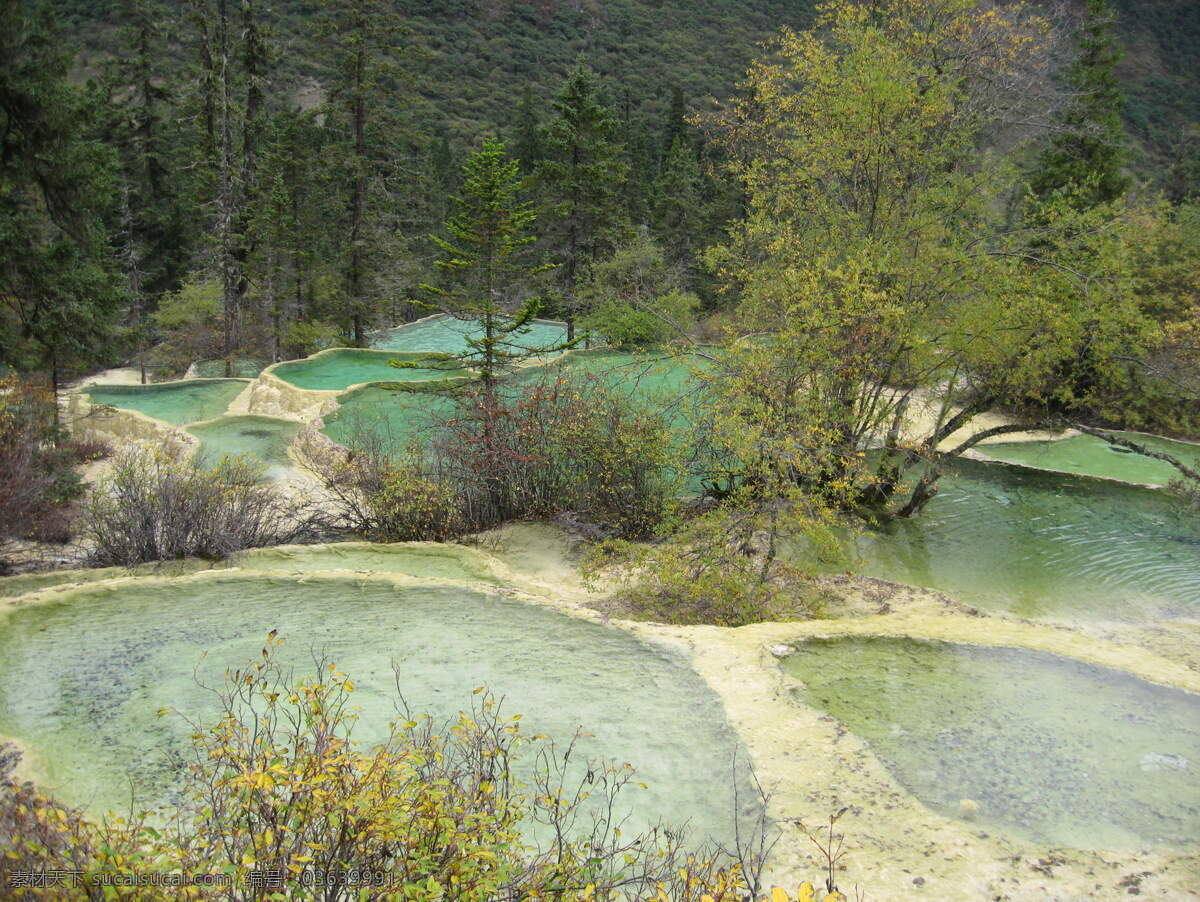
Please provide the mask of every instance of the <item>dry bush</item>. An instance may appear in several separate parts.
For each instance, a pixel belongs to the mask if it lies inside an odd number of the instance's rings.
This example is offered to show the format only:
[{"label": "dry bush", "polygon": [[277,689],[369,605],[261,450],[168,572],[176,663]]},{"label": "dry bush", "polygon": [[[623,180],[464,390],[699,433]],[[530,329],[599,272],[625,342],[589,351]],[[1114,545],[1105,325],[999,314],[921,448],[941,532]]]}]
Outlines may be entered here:
[{"label": "dry bush", "polygon": [[83,482],[75,470],[76,464],[104,456],[107,450],[103,444],[72,442],[55,420],[55,397],[49,390],[15,377],[0,380],[0,551],[7,542],[17,539],[64,543],[71,539],[73,524],[72,503],[84,494]]},{"label": "dry bush", "polygon": [[393,440],[385,422],[351,421],[348,448],[338,448],[312,435],[301,443],[301,458],[322,484],[344,526],[381,540],[442,539],[488,528],[512,519],[550,517],[567,511],[598,525],[605,534],[627,537],[650,536],[670,510],[675,493],[669,436],[663,419],[592,376],[558,373],[539,381],[507,386],[490,393],[478,386],[457,392],[453,412],[430,427],[423,445],[403,445]]},{"label": "dry bush", "polygon": [[130,450],[115,458],[110,472],[91,492],[83,508],[83,529],[94,544],[90,559],[95,566],[130,566],[146,562],[196,557],[219,560],[243,549],[281,544],[304,538],[314,530],[314,519],[306,503],[290,501],[276,488],[263,480],[263,467],[242,457],[224,457],[211,467],[198,457],[179,458],[162,449]]}]

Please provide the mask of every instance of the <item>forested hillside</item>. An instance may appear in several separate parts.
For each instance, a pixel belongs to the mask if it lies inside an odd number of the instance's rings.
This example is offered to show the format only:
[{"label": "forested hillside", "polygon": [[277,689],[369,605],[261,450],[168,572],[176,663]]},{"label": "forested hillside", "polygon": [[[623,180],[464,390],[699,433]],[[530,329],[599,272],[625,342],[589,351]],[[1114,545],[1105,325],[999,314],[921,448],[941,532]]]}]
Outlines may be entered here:
[{"label": "forested hillside", "polygon": [[[658,0],[396,0],[389,4],[404,21],[405,35],[398,37],[392,61],[405,76],[405,106],[432,133],[447,135],[456,146],[471,143],[484,129],[512,130],[527,85],[536,100],[547,101],[556,82],[582,54],[601,76],[610,99],[641,132],[658,129],[669,112],[673,90],[679,88],[686,102],[695,103],[710,95],[727,96],[762,42],[785,24],[802,29],[812,23],[818,0]],[[1200,5],[1188,0],[1117,0],[1118,30],[1126,55],[1119,68],[1126,95],[1125,120],[1137,146],[1136,166],[1149,177],[1158,179],[1196,147],[1200,108]],[[297,101],[311,103],[329,79],[328,59],[319,42],[322,3],[282,0],[261,11],[279,45],[279,76],[294,82]],[[97,4],[84,0],[54,0],[68,22],[70,36],[84,46],[93,65],[115,51],[122,4]]]},{"label": "forested hillside", "polygon": [[[769,66],[784,25],[801,34],[818,22],[815,0],[743,3],[726,0],[541,0],[525,3],[496,0],[280,0],[128,0],[100,7],[82,0],[4,0],[11,31],[4,61],[10,85],[12,195],[24,197],[18,244],[27,244],[3,330],[9,367],[64,376],[98,363],[139,361],[164,378],[201,359],[270,361],[303,356],[330,345],[366,345],[371,332],[440,308],[457,264],[441,248],[470,157],[489,138],[498,139],[497,172],[505,155],[516,161],[531,214],[529,275],[508,303],[536,296],[540,314],[577,322],[610,343],[657,341],[663,330],[637,309],[648,297],[662,303],[675,325],[693,326],[736,309],[743,284],[721,268],[720,252],[752,200],[744,164],[772,148],[770,131],[751,139],[745,127],[768,97],[749,98],[747,72],[753,59]],[[1032,226],[1026,192],[1044,203],[1076,190],[1084,205],[1150,201],[1161,189],[1175,206],[1193,198],[1200,184],[1194,3],[1083,0],[1063,7],[981,4],[983,21],[1030,22],[1020,66],[1005,74],[1006,107],[985,109],[988,127],[968,137],[977,153],[1004,152],[1012,165],[1003,187],[987,186],[1006,219],[993,225],[997,236]],[[49,245],[35,222],[47,213],[62,240]],[[821,146],[857,158],[832,129]],[[946,0],[925,28],[966,2]],[[1152,302],[1178,315],[1176,298]],[[49,168],[39,140],[58,154]]]},{"label": "forested hillside", "polygon": [[[526,86],[532,87],[535,98],[547,102],[556,84],[582,54],[602,77],[609,101],[628,114],[639,127],[656,126],[669,109],[673,89],[678,87],[689,101],[709,95],[727,95],[755,53],[756,46],[786,24],[802,28],[811,22],[818,0],[767,0],[750,4],[725,0],[530,0],[393,0],[376,13],[402,22],[386,55],[404,84],[392,100],[416,107],[412,114],[426,127],[459,143],[472,143],[484,129],[511,130]],[[330,58],[322,47],[321,31],[327,23],[328,5],[300,0],[284,0],[258,9],[278,48],[279,77],[301,85],[330,83]],[[93,63],[116,50],[116,27],[123,21],[122,4],[99,5],[82,0],[56,0],[68,21],[71,36],[87,47]],[[188,9],[187,2],[168,2],[164,8],[178,14]],[[175,32],[180,43],[189,43],[189,36]]]},{"label": "forested hillside", "polygon": [[1124,114],[1127,125],[1147,154],[1140,162],[1148,171],[1161,173],[1173,166],[1185,165],[1188,155],[1195,157],[1200,140],[1200,4],[1186,0],[1120,0],[1116,5],[1122,42],[1127,55],[1118,68],[1127,94]]}]

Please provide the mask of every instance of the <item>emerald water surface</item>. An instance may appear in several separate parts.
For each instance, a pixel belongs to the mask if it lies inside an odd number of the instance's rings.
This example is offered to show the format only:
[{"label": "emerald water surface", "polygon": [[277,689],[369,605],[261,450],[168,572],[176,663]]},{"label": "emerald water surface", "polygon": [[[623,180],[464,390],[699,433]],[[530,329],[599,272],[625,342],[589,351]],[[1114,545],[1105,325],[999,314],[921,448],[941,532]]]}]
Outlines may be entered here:
[{"label": "emerald water surface", "polygon": [[461,375],[461,370],[430,367],[396,368],[388,362],[400,358],[399,354],[378,350],[338,349],[301,360],[287,362],[276,365],[272,372],[281,379],[303,389],[340,391],[358,384],[373,382],[415,382],[443,379]]},{"label": "emerald water surface", "polygon": [[246,388],[247,381],[235,379],[191,379],[148,385],[109,385],[89,386],[84,390],[93,405],[107,405],[123,409],[134,410],[175,425],[183,425],[217,417],[223,414],[235,397]]},{"label": "emerald water surface", "polygon": [[[415,351],[460,354],[469,350],[467,338],[482,338],[482,329],[477,321],[460,319],[442,314],[397,327],[379,334],[372,342],[372,347],[395,351]],[[566,341],[566,323],[539,319],[530,323],[526,329],[510,336],[509,341],[514,347],[533,350],[561,345]]]},{"label": "emerald water surface", "polygon": [[[1132,452],[1088,435],[1078,435],[1052,441],[1002,443],[980,446],[979,450],[990,457],[1012,463],[1139,483],[1164,485],[1180,477],[1179,471],[1169,463]],[[1117,435],[1146,446],[1150,450],[1166,453],[1195,468],[1200,467],[1200,445],[1177,441],[1157,436],[1118,432]]]},{"label": "emerald water surface", "polygon": [[[235,358],[228,369],[232,369],[232,376],[242,378],[256,378],[267,365],[264,361],[252,358]],[[192,371],[196,377],[205,378],[220,378],[226,375],[226,361],[222,359],[207,359],[196,361],[192,366]]]},{"label": "emerald water surface", "polygon": [[[686,421],[688,397],[695,384],[691,374],[692,360],[656,354],[643,354],[615,351],[575,351],[548,365],[521,368],[505,377],[504,386],[525,386],[553,380],[561,373],[585,373],[595,376],[607,387],[665,412],[679,435]],[[325,417],[324,434],[340,444],[351,445],[363,432],[377,435],[394,447],[401,447],[414,440],[428,440],[453,411],[453,398],[443,391],[415,392],[398,391],[385,385],[365,385],[339,397],[337,410]]]},{"label": "emerald water surface", "polygon": [[287,419],[250,415],[221,417],[205,423],[189,427],[187,431],[201,439],[201,453],[214,462],[225,456],[244,454],[264,464],[268,478],[281,478],[290,466],[287,449],[299,430],[301,424]]},{"label": "emerald water surface", "polygon": [[[436,578],[493,582],[495,578],[481,555],[464,546],[416,543],[377,544],[352,542],[321,546],[282,547],[248,550],[236,556],[237,565],[247,569],[306,573],[325,570],[351,570],[363,572],[397,573],[420,578]],[[0,593],[4,586],[0,580]]]},{"label": "emerald water surface", "polygon": [[940,492],[919,516],[864,533],[857,542],[861,572],[901,583],[938,589],[980,606],[1038,618],[1144,620],[1172,617],[1193,617],[1200,613],[1200,516],[1169,493],[1159,490],[1002,464],[961,461],[942,479]]},{"label": "emerald water surface", "polygon": [[378,435],[388,446],[400,448],[415,440],[428,437],[449,415],[453,408],[453,401],[448,395],[434,392],[405,392],[379,385],[367,385],[346,393],[338,398],[338,409],[325,417],[322,432],[334,441],[347,446],[354,445],[363,434]]},{"label": "emerald water surface", "polygon": [[170,798],[187,732],[178,719],[156,717],[158,708],[169,705],[202,719],[213,715],[213,699],[194,679],[219,685],[224,671],[257,657],[269,629],[285,635],[284,661],[311,669],[313,653],[326,654],[356,682],[355,702],[363,709],[357,736],[379,739],[393,710],[393,664],[412,709],[447,719],[470,704],[472,689],[483,685],[506,697],[504,710],[524,714],[524,728],[566,741],[580,724],[593,733],[575,757],[603,756],[634,764],[650,790],[634,790],[627,801],[638,808],[639,821],[693,819],[697,828],[727,835],[732,816],[731,761],[737,741],[714,694],[684,662],[641,643],[623,632],[528,604],[459,587],[400,587],[389,581],[258,575],[227,571],[202,578],[88,587],[67,602],[17,608],[0,622],[0,733],[22,739],[49,767],[47,789],[68,802],[96,810],[128,807],[131,790],[140,804]]},{"label": "emerald water surface", "polygon": [[1200,839],[1200,696],[1151,684],[1120,672],[1033,651],[888,639],[846,639],[806,642],[783,661],[787,671],[805,684],[800,696],[811,706],[829,712],[868,744],[901,784],[934,810],[951,817],[962,816],[965,799],[977,805],[976,822],[1043,843],[1085,848],[1131,849],[1151,844],[1190,844]]}]

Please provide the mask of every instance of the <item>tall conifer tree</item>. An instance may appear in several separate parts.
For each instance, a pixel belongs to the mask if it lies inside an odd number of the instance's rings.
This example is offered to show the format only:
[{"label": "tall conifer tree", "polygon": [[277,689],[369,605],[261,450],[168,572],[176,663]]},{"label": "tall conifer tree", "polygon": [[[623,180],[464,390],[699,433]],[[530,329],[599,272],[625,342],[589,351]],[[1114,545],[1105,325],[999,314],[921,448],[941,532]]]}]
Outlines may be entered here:
[{"label": "tall conifer tree", "polygon": [[1075,93],[1064,112],[1061,132],[1055,136],[1042,156],[1031,183],[1034,194],[1044,199],[1059,191],[1072,190],[1075,202],[1080,208],[1110,202],[1122,196],[1129,186],[1129,177],[1122,172],[1127,156],[1125,136],[1121,115],[1123,96],[1116,68],[1123,55],[1115,34],[1116,14],[1110,0],[1087,0],[1086,18],[1077,35],[1077,55],[1068,72],[1068,82]]},{"label": "tall conifer tree", "polygon": [[530,348],[518,339],[539,312],[541,300],[532,294],[532,277],[548,268],[535,261],[531,246],[536,239],[532,231],[536,216],[532,203],[521,198],[522,184],[518,162],[508,155],[503,141],[488,138],[480,150],[467,159],[462,170],[462,190],[454,200],[454,210],[445,223],[446,236],[433,239],[443,256],[437,263],[447,277],[443,286],[425,286],[445,312],[468,321],[475,330],[466,334],[467,351],[457,356],[460,363],[476,370],[486,397],[492,401],[497,379],[515,362],[553,349]]},{"label": "tall conifer tree", "polygon": [[580,313],[576,287],[585,267],[613,248],[626,222],[621,190],[629,172],[621,145],[615,140],[616,122],[600,101],[597,77],[582,61],[572,71],[553,102],[554,117],[545,134],[545,158],[536,172],[547,207],[547,241],[556,259],[562,296],[562,313],[568,324],[568,340],[573,340],[575,321]]},{"label": "tall conifer tree", "polygon": [[0,245],[3,249],[3,264],[0,268],[0,363],[21,370],[43,370],[56,390],[62,373],[74,365],[95,360],[124,298],[103,217],[113,199],[113,155],[93,137],[96,124],[94,99],[69,83],[68,72],[73,58],[46,11],[19,0],[0,0],[0,107]]}]

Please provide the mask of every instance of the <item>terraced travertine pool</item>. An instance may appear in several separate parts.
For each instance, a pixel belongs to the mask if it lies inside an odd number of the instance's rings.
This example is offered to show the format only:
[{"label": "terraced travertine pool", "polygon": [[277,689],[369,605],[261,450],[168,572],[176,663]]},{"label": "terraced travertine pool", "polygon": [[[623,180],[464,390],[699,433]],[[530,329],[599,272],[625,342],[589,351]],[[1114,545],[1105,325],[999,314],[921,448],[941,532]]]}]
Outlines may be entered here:
[{"label": "terraced travertine pool", "polygon": [[[577,373],[595,376],[612,389],[636,398],[642,403],[664,410],[680,435],[687,421],[689,392],[696,385],[692,375],[693,359],[657,354],[645,354],[617,351],[575,351],[548,365],[523,367],[506,377],[505,386],[518,386],[554,380],[561,373]],[[365,432],[382,438],[392,447],[401,447],[416,439],[429,439],[453,409],[453,399],[446,393],[398,391],[385,385],[366,385],[345,394],[338,401],[338,409],[324,418],[323,434],[342,444],[352,444]]]},{"label": "terraced travertine pool", "polygon": [[351,447],[365,434],[378,436],[389,446],[402,449],[415,439],[430,436],[453,410],[453,401],[448,395],[430,392],[406,392],[380,385],[367,385],[346,393],[339,398],[337,410],[325,416],[322,432],[334,441]]},{"label": "terraced travertine pool", "polygon": [[[684,661],[613,629],[469,586],[312,573],[328,563],[292,559],[303,575],[225,571],[175,579],[96,584],[65,592],[51,602],[14,609],[0,616],[0,734],[16,737],[32,749],[44,773],[44,786],[60,798],[95,812],[167,801],[176,793],[189,729],[175,718],[157,717],[158,708],[168,705],[201,719],[214,715],[213,698],[197,681],[219,685],[224,672],[258,656],[266,632],[274,629],[287,638],[285,661],[302,671],[316,654],[329,655],[357,684],[354,700],[362,709],[355,735],[363,743],[381,738],[395,710],[395,681],[414,711],[449,719],[469,705],[473,688],[485,685],[504,698],[503,711],[524,714],[523,729],[567,742],[581,725],[593,735],[583,741],[574,759],[600,756],[634,764],[649,790],[632,789],[624,803],[637,813],[627,833],[660,818],[730,839],[733,820],[733,758],[738,742],[715,695]],[[463,562],[450,561],[452,575]]]},{"label": "terraced travertine pool", "polygon": [[[406,368],[391,367],[390,361],[406,358],[398,353],[377,350],[355,349],[332,349],[304,359],[277,364],[270,371],[277,377],[300,388],[309,390],[342,391],[354,385],[375,382],[416,382],[440,380],[464,375],[461,369],[433,364]],[[409,359],[419,360],[421,355],[407,355]]]},{"label": "terraced travertine pool", "polygon": [[798,694],[807,704],[829,713],[866,742],[902,785],[933,809],[949,817],[965,818],[1046,845],[1091,849],[1137,849],[1147,845],[1187,845],[1200,837],[1200,696],[1152,684],[1120,672],[1030,650],[884,638],[807,640],[782,662],[785,670],[803,684]]},{"label": "terraced travertine pool", "polygon": [[214,463],[223,457],[244,454],[262,463],[268,478],[283,478],[291,464],[288,454],[288,447],[300,429],[300,422],[278,418],[248,415],[222,417],[187,427],[186,431],[201,439],[200,453],[209,461]]},{"label": "terraced travertine pool", "polygon": [[[463,354],[469,349],[468,338],[482,338],[482,330],[477,320],[459,318],[445,314],[439,314],[385,331],[374,337],[371,347],[391,351],[415,351]],[[565,343],[567,332],[565,323],[539,319],[533,321],[523,330],[510,336],[509,343],[515,348],[530,350],[546,349],[546,353],[558,353],[552,349]]]},{"label": "terraced travertine pool", "polygon": [[884,528],[865,532],[856,541],[860,572],[905,584],[938,589],[982,607],[1034,618],[1135,621],[1197,616],[1200,611],[1200,519],[1182,501],[1165,491],[1008,465],[959,461],[941,482],[941,491],[918,518],[888,522]]},{"label": "terraced travertine pool", "polygon": [[[1138,483],[1165,485],[1180,478],[1180,472],[1170,463],[1133,452],[1089,435],[1077,435],[1051,441],[996,443],[982,446],[978,449],[989,457],[1016,464]],[[1200,471],[1200,445],[1152,435],[1117,432],[1119,436],[1145,446],[1150,450],[1165,453]]]},{"label": "terraced travertine pool", "polygon": [[223,415],[230,404],[249,384],[249,380],[233,379],[192,379],[145,385],[103,385],[89,386],[83,390],[93,405],[106,405],[122,409],[137,411],[151,417],[179,426],[214,418]]}]

